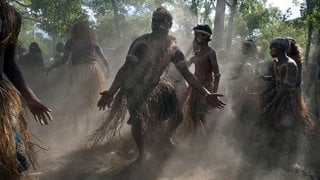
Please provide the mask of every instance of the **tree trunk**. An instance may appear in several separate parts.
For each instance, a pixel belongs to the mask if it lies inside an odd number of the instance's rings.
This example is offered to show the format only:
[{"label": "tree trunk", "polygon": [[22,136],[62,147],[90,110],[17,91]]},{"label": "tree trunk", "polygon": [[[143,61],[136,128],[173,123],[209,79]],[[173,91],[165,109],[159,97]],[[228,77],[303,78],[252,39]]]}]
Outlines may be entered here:
[{"label": "tree trunk", "polygon": [[116,4],[115,0],[111,0],[112,6],[114,13],[114,22],[116,31],[116,35],[122,39],[122,32],[120,26],[118,10],[117,4]]},{"label": "tree trunk", "polygon": [[210,13],[211,13],[211,9],[213,9],[211,7],[213,3],[213,0],[210,0],[210,2],[205,1],[205,11],[204,18],[203,22],[206,23],[207,20]]},{"label": "tree trunk", "polygon": [[[313,26],[312,22],[309,21],[308,23],[308,27],[307,42],[306,46],[305,59],[306,66],[308,67],[309,55],[310,50],[311,42],[313,31]],[[313,9],[312,2],[311,0],[306,0],[307,6],[307,14],[308,16],[311,15]]]},{"label": "tree trunk", "polygon": [[223,39],[224,27],[225,8],[226,4],[226,0],[217,0],[216,10],[214,22],[213,37],[213,47],[216,49],[220,49],[222,46]]},{"label": "tree trunk", "polygon": [[197,12],[198,6],[198,1],[196,0],[192,0],[191,10],[192,12],[196,17],[196,21],[198,24],[198,10]]},{"label": "tree trunk", "polygon": [[306,67],[308,67],[309,57],[311,42],[313,32],[313,28],[311,23],[310,22],[308,28],[307,41],[306,48],[305,59],[305,63]]},{"label": "tree trunk", "polygon": [[232,3],[230,9],[230,17],[228,23],[227,38],[226,49],[229,50],[232,44],[233,34],[234,24],[234,20],[236,12],[237,6],[237,1],[239,0],[232,0]]}]

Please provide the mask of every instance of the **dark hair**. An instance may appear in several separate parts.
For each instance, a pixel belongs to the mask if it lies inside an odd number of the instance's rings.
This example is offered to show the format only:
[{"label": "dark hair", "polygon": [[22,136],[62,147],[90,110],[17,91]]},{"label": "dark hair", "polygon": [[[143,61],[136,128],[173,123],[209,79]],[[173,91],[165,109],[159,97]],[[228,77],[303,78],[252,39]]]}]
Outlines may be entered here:
[{"label": "dark hair", "polygon": [[270,43],[270,47],[277,47],[286,52],[289,46],[289,40],[287,38],[281,37],[280,37],[273,39]]},{"label": "dark hair", "polygon": [[32,53],[41,53],[42,51],[38,44],[39,43],[33,42],[31,44],[30,42],[29,48],[29,52]]},{"label": "dark hair", "polygon": [[74,25],[72,29],[72,38],[76,39],[80,39],[85,40],[91,43],[97,43],[97,39],[96,35],[94,31],[90,26],[89,22],[87,21],[80,21],[75,24]]},{"label": "dark hair", "polygon": [[172,22],[172,20],[173,18],[171,14],[168,10],[161,6],[159,7],[153,12],[153,16],[156,14],[161,14],[167,17],[171,24]]},{"label": "dark hair", "polygon": [[192,29],[196,32],[199,32],[204,34],[208,36],[208,41],[212,40],[210,38],[211,34],[212,36],[212,31],[209,25],[205,24],[201,24],[196,26]]},{"label": "dark hair", "polygon": [[64,48],[64,44],[62,42],[58,42],[60,43],[57,43],[55,47],[57,52],[63,52],[65,47]]},{"label": "dark hair", "polygon": [[301,61],[301,55],[299,49],[299,48],[296,43],[295,39],[291,37],[287,37],[287,38],[289,42],[288,50],[287,51],[287,55],[296,61],[299,60],[297,61]]},{"label": "dark hair", "polygon": [[21,17],[19,13],[13,8],[10,6],[8,2],[4,0],[0,0],[1,11],[0,12],[0,21],[2,22],[2,26],[0,30],[0,45],[4,45],[10,43],[16,43],[18,38],[19,30],[20,32],[21,21]]},{"label": "dark hair", "polygon": [[258,48],[255,41],[251,39],[248,39],[242,42],[242,49],[244,54],[254,54],[258,53]]}]

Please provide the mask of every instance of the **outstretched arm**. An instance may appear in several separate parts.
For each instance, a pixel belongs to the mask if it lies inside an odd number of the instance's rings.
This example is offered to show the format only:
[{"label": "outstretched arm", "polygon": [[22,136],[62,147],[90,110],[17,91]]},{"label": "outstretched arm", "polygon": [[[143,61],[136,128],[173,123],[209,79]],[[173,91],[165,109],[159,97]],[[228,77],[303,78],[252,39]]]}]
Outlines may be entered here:
[{"label": "outstretched arm", "polygon": [[133,85],[138,81],[138,77],[137,72],[141,72],[140,71],[139,67],[137,70],[137,64],[139,60],[143,58],[147,55],[146,51],[148,52],[146,44],[142,42],[143,43],[138,43],[131,46],[128,55],[127,55],[125,64],[119,69],[111,86],[108,91],[105,91],[101,93],[102,96],[98,102],[98,106],[100,110],[104,110],[106,105],[110,106],[113,100],[113,96],[116,94],[119,89],[123,87],[127,89],[128,88],[129,88]]},{"label": "outstretched arm", "polygon": [[53,64],[46,69],[47,74],[53,69],[62,65],[65,64],[70,57],[71,56],[71,52],[73,41],[72,39],[69,39],[66,43],[64,51],[62,58],[58,59],[59,60],[53,63],[55,64]]},{"label": "outstretched arm", "polygon": [[201,84],[196,78],[189,70],[186,63],[183,53],[179,50],[176,50],[176,52],[174,56],[174,62],[177,68],[188,83],[190,85],[199,91],[213,107],[222,108],[225,104],[217,98],[220,96],[222,96],[223,95],[212,93],[211,93],[204,87]]},{"label": "outstretched arm", "polygon": [[193,56],[187,61],[186,62],[187,67],[189,67],[195,62],[196,58],[197,57]]},{"label": "outstretched arm", "polygon": [[70,51],[65,51],[62,57],[62,58],[55,62],[50,66],[46,69],[46,73],[48,74],[51,70],[62,65],[66,63],[69,58],[71,54]]},{"label": "outstretched arm", "polygon": [[[148,55],[149,51],[148,46],[145,42],[138,42],[132,44],[126,57],[126,59],[125,64],[121,67],[117,73],[113,83],[112,84],[109,90],[109,92],[113,94],[114,95],[122,86],[125,88],[130,88],[132,84],[133,83],[137,83],[139,78],[142,75],[136,71],[141,69],[137,68],[141,63],[139,65],[139,62],[146,58],[149,54]],[[128,82],[129,76],[131,82]],[[144,71],[144,69],[141,70]]]},{"label": "outstretched arm", "polygon": [[128,56],[127,59],[125,63],[117,72],[113,82],[109,89],[109,90],[100,93],[102,96],[98,102],[98,105],[97,105],[100,110],[104,110],[106,105],[109,106],[111,105],[114,96],[117,92],[124,84],[129,77],[132,71],[134,65],[129,59],[128,61]]},{"label": "outstretched arm", "polygon": [[98,44],[97,46],[96,44],[95,49],[97,53],[101,59],[103,63],[107,69],[108,76],[109,74],[110,76],[110,64],[106,57],[105,56],[100,46]]},{"label": "outstretched arm", "polygon": [[8,78],[11,82],[21,94],[26,101],[28,106],[30,110],[34,116],[35,120],[39,122],[41,124],[48,124],[49,119],[51,122],[52,118],[50,114],[51,110],[44,105],[42,103],[35,95],[33,92],[26,84],[19,69],[14,60],[15,48],[15,44],[10,44],[7,48],[5,54],[4,68],[4,72]]}]

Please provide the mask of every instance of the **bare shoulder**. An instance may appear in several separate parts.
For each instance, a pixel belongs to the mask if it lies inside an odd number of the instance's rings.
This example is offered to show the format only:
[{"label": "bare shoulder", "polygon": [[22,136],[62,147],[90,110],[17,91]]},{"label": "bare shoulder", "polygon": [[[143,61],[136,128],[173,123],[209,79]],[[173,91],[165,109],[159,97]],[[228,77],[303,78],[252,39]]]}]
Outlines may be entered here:
[{"label": "bare shoulder", "polygon": [[209,58],[212,60],[216,61],[217,59],[215,50],[214,50],[211,48],[210,47],[208,54]]},{"label": "bare shoulder", "polygon": [[146,33],[148,34],[144,34],[138,37],[133,40],[132,45],[143,42],[147,42],[148,39],[150,35],[150,33]]},{"label": "bare shoulder", "polygon": [[289,58],[287,63],[288,65],[288,66],[292,67],[296,67],[297,65],[295,61],[291,58]]},{"label": "bare shoulder", "polygon": [[216,55],[216,51],[214,49],[210,48],[209,53],[210,55],[214,55],[215,56]]}]

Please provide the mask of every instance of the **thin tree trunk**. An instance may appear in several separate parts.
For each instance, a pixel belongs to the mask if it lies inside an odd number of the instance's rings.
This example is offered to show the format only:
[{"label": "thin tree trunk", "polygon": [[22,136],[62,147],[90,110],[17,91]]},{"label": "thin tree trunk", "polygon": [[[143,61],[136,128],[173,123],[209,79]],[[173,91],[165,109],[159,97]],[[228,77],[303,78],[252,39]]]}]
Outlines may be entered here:
[{"label": "thin tree trunk", "polygon": [[116,35],[122,39],[122,34],[120,26],[119,17],[117,4],[116,4],[115,0],[111,0],[112,6],[114,13],[114,20],[116,32]]},{"label": "thin tree trunk", "polygon": [[207,2],[206,0],[205,5],[205,11],[204,18],[203,22],[206,23],[207,20],[212,8],[211,7],[213,3],[213,0],[210,0],[210,2]]},{"label": "thin tree trunk", "polygon": [[213,37],[213,47],[216,49],[220,49],[222,46],[223,39],[224,27],[225,8],[226,4],[226,0],[217,0],[216,10],[214,22]]},{"label": "thin tree trunk", "polygon": [[[310,50],[311,42],[313,31],[313,26],[312,22],[309,21],[308,23],[308,27],[307,42],[306,46],[305,61],[307,67],[308,67],[309,55]],[[308,16],[311,15],[313,7],[312,5],[312,1],[310,0],[306,0],[307,6],[307,14]]]},{"label": "thin tree trunk", "polygon": [[192,0],[191,10],[192,12],[196,17],[196,21],[198,24],[198,10],[197,12],[198,6],[198,1],[196,0]]},{"label": "thin tree trunk", "polygon": [[229,50],[232,44],[233,33],[234,25],[234,20],[236,12],[237,6],[237,0],[233,0],[230,8],[230,15],[228,23],[227,38],[226,49]]},{"label": "thin tree trunk", "polygon": [[308,67],[309,57],[311,42],[313,32],[313,28],[311,22],[308,27],[307,41],[306,48],[305,59],[305,63],[306,67]]}]

